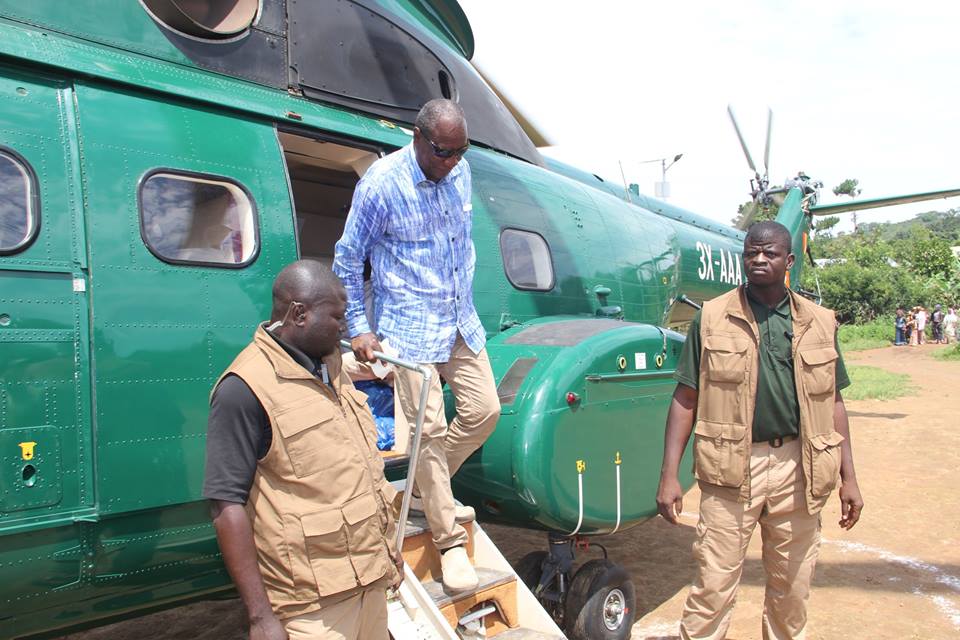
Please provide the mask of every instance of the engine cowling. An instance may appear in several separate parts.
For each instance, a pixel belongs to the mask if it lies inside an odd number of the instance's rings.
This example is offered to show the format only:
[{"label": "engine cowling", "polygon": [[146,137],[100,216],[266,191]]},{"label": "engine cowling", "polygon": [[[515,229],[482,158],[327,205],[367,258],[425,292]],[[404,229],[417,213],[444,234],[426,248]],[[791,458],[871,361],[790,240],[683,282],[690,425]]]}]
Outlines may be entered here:
[{"label": "engine cowling", "polygon": [[[656,514],[655,498],[663,450],[664,424],[675,384],[672,378],[684,339],[683,335],[652,325],[581,316],[543,318],[503,332],[489,340],[487,346],[503,410],[495,432],[454,478],[455,492],[460,499],[475,506],[483,519],[578,534],[601,534],[623,529]],[[688,487],[692,481],[689,449],[685,454],[681,482]]]}]

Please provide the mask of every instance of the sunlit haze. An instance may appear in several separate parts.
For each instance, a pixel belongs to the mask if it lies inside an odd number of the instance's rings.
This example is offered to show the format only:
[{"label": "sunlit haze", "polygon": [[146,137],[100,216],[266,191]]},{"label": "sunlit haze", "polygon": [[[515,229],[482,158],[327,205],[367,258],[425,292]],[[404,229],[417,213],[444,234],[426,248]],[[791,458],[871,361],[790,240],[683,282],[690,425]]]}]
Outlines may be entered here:
[{"label": "sunlit haze", "polygon": [[[846,178],[859,178],[865,198],[960,187],[952,169],[960,150],[960,129],[956,122],[960,104],[960,39],[960,4],[941,2],[795,2],[763,1],[720,3],[697,0],[683,3],[462,0],[476,39],[475,61],[555,144],[543,152],[622,184],[620,160],[628,182],[637,182],[642,192],[654,196],[654,183],[660,180],[661,163],[640,161],[684,155],[667,173],[672,203],[726,223],[735,216],[739,204],[749,199],[750,172],[725,111],[732,104],[758,169],[762,168],[767,106],[774,110],[770,173],[771,185],[802,171],[825,183],[820,202],[840,201],[830,190]],[[903,220],[923,211],[960,207],[955,198],[858,213],[860,221]],[[848,213],[839,229],[850,229]]]}]

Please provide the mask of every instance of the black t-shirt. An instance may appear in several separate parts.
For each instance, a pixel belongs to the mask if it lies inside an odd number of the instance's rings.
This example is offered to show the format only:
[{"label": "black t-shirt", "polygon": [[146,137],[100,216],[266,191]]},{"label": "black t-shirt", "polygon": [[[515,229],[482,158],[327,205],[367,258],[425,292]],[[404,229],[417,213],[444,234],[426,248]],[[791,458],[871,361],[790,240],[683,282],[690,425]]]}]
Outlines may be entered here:
[{"label": "black t-shirt", "polygon": [[213,394],[208,421],[205,479],[202,496],[209,499],[246,504],[258,461],[263,458],[269,450],[272,440],[272,429],[266,413],[256,396],[239,376],[231,374],[223,379]]},{"label": "black t-shirt", "polygon": [[[257,462],[268,453],[272,440],[272,428],[266,412],[248,385],[238,376],[231,374],[224,377],[212,395],[206,445],[206,465],[203,498],[246,504],[255,474]],[[322,364],[309,358],[306,354],[287,344],[268,331],[270,336],[299,364],[319,378],[324,378]]]}]

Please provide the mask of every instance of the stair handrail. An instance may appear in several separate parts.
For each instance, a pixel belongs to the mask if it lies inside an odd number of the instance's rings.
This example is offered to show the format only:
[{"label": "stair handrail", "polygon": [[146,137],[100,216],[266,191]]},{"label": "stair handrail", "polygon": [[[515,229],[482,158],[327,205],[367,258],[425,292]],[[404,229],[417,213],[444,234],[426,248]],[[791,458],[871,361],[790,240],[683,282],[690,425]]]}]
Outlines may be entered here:
[{"label": "stair handrail", "polygon": [[[419,462],[421,438],[430,384],[433,374],[432,370],[418,363],[406,360],[377,351],[373,351],[374,358],[419,373],[422,377],[419,403],[413,438],[411,446],[407,473],[397,528],[397,550],[403,549],[405,532],[417,467]],[[340,340],[341,346],[352,351],[351,342]]]}]

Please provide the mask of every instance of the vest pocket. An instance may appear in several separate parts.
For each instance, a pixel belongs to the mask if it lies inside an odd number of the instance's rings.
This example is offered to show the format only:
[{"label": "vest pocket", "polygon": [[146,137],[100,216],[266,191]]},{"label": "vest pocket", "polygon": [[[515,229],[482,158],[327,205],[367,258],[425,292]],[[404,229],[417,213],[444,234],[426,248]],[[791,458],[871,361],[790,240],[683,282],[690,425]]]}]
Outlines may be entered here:
[{"label": "vest pocket", "polygon": [[320,596],[329,596],[356,587],[358,583],[350,560],[348,540],[341,509],[333,509],[322,512],[307,514],[301,517],[301,523],[305,544],[306,553],[313,572],[313,577]]},{"label": "vest pocket", "polygon": [[379,505],[373,493],[368,493],[354,499],[344,505],[343,511],[350,547],[350,560],[355,571],[358,583],[365,586],[384,576],[387,572],[390,565],[381,524]]},{"label": "vest pocket", "polygon": [[835,392],[835,373],[836,369],[835,362],[839,356],[833,346],[800,351],[799,355],[803,363],[804,387],[809,395],[822,395],[828,393]]},{"label": "vest pocket", "polygon": [[344,444],[339,430],[328,424],[335,417],[333,408],[325,407],[312,399],[308,404],[283,411],[275,416],[274,420],[280,435],[289,460],[297,477],[303,478],[325,469],[333,468],[339,460],[338,452],[343,452]]},{"label": "vest pocket", "polygon": [[745,437],[747,429],[745,425],[704,421],[702,420],[696,423],[694,431],[695,437],[694,447],[695,475],[698,479],[710,484],[729,487],[740,487],[745,479],[745,463],[747,442]]},{"label": "vest pocket", "polygon": [[704,338],[704,344],[706,371],[706,377],[710,382],[740,384],[746,379],[747,364],[746,357],[747,345],[745,341],[737,340],[724,336],[709,335]]},{"label": "vest pocket", "polygon": [[839,432],[834,431],[829,433],[813,435],[809,440],[810,446],[809,452],[811,468],[810,477],[810,491],[812,496],[817,497],[828,496],[836,487],[838,483],[841,460],[841,444],[844,438]]},{"label": "vest pocket", "polygon": [[347,502],[340,508],[305,515],[301,517],[305,546],[319,595],[328,596],[371,583],[386,574],[389,563],[381,534],[377,500],[372,493],[366,493]]}]

